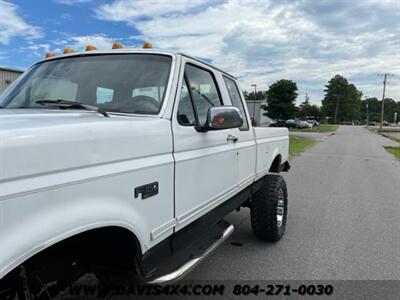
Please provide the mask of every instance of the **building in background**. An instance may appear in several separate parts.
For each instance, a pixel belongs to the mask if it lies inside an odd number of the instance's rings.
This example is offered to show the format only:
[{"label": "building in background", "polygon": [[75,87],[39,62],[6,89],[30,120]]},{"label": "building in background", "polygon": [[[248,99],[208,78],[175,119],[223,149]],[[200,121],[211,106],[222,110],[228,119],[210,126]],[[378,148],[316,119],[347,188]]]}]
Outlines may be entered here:
[{"label": "building in background", "polygon": [[15,69],[3,67],[0,66],[0,94],[14,81],[23,73],[23,71]]},{"label": "building in background", "polygon": [[272,121],[273,120],[268,117],[263,114],[266,112],[262,107],[262,105],[266,105],[264,100],[247,100],[246,102],[251,119],[254,120],[256,125],[269,125]]}]

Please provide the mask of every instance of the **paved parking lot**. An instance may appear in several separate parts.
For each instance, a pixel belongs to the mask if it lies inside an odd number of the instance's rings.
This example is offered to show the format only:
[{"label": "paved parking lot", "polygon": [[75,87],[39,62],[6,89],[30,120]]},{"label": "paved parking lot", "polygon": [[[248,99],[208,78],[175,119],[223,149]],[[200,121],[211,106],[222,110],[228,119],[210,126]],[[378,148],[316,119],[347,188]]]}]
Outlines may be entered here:
[{"label": "paved parking lot", "polygon": [[[236,231],[230,239],[189,275],[189,279],[267,279],[395,279],[400,280],[400,163],[381,146],[399,144],[360,127],[341,126],[335,134],[328,137],[292,160],[292,170],[284,175],[289,189],[289,210],[287,232],[283,239],[275,244],[265,243],[256,239],[251,232],[248,208],[231,214],[226,219],[236,226]],[[242,246],[234,246],[230,242],[239,242]]]}]

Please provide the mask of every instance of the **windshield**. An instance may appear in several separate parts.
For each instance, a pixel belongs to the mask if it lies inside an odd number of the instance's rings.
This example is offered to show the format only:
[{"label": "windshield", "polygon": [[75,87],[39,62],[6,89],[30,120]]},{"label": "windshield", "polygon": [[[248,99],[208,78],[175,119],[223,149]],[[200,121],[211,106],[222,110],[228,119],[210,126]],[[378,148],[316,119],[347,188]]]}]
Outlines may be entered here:
[{"label": "windshield", "polygon": [[35,66],[12,88],[0,98],[0,106],[4,108],[46,108],[35,101],[46,100],[67,100],[95,106],[110,112],[145,114],[157,114],[161,108],[170,72],[172,57],[164,55],[144,54],[115,54],[111,55],[93,55],[65,58],[44,62]]}]

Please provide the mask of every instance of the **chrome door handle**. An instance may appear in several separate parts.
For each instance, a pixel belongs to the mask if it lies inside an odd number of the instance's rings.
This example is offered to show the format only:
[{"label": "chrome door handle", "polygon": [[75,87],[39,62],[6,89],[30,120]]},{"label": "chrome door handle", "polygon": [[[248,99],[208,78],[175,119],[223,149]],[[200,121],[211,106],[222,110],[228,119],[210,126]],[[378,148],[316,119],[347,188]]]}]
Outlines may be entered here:
[{"label": "chrome door handle", "polygon": [[230,141],[237,142],[239,139],[231,134],[230,133],[227,137],[227,141]]}]

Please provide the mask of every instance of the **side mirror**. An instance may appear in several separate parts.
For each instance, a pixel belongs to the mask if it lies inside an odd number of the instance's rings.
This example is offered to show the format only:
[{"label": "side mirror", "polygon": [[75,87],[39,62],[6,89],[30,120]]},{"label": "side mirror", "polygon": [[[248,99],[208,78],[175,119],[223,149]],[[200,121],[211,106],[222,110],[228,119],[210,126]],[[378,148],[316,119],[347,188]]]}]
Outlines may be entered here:
[{"label": "side mirror", "polygon": [[197,128],[198,131],[204,132],[212,130],[218,130],[234,128],[240,128],[243,124],[243,120],[240,112],[238,108],[231,106],[219,106],[215,107],[210,107],[208,111],[206,125]]}]

